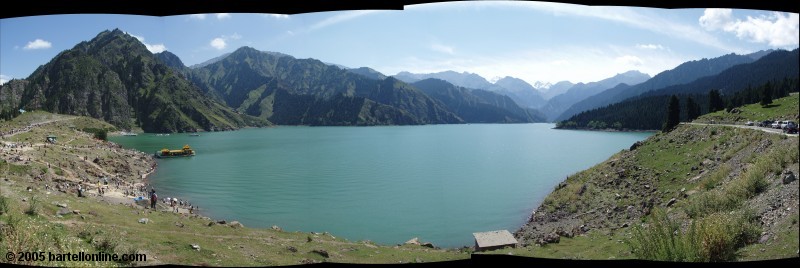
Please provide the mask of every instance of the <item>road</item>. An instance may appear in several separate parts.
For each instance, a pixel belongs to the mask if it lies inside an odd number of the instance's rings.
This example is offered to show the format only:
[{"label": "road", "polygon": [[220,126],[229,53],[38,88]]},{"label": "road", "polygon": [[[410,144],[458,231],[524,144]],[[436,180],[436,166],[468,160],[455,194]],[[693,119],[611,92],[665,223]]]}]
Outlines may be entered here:
[{"label": "road", "polygon": [[781,129],[766,128],[762,127],[754,126],[739,125],[731,124],[719,124],[697,123],[685,123],[683,122],[679,124],[683,124],[695,125],[716,126],[724,126],[741,128],[759,130],[766,132],[785,135],[791,137],[798,137],[798,134],[791,134],[783,133]]}]

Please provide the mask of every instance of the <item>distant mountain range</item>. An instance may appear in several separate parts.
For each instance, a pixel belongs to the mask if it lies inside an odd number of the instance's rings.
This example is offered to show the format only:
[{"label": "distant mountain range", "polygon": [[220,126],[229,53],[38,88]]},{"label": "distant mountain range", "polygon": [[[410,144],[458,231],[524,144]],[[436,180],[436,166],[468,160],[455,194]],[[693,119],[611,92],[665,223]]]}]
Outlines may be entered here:
[{"label": "distant mountain range", "polygon": [[[688,83],[673,85],[645,92],[641,94],[610,105],[582,112],[568,118],[565,122],[572,122],[571,128],[585,128],[590,121],[602,122],[610,126],[618,121],[624,129],[660,129],[666,117],[666,103],[672,94],[680,97],[681,105],[685,106],[688,97],[693,97],[695,102],[699,104],[706,113],[708,109],[708,94],[711,89],[719,90],[722,95],[730,101],[731,97],[751,87],[763,86],[770,82],[773,88],[782,87],[789,92],[798,90],[796,82],[800,75],[800,57],[797,49],[791,51],[777,50],[765,55],[761,54],[757,61],[735,65],[716,74],[696,79]],[[637,87],[617,87],[626,90],[636,90]],[[740,60],[753,58],[748,56],[738,57],[733,57]],[[733,58],[728,55],[722,57]],[[755,95],[762,94],[758,91]]]},{"label": "distant mountain range", "polygon": [[574,104],[554,119],[558,121],[564,120],[580,112],[585,111],[615,103],[622,101],[631,97],[637,96],[645,92],[656,90],[670,86],[688,83],[702,77],[714,75],[736,65],[755,61],[761,56],[765,55],[764,51],[747,55],[742,55],[730,54],[711,59],[704,59],[683,63],[673,69],[661,72],[652,78],[637,85],[620,86],[602,92],[578,102]]}]

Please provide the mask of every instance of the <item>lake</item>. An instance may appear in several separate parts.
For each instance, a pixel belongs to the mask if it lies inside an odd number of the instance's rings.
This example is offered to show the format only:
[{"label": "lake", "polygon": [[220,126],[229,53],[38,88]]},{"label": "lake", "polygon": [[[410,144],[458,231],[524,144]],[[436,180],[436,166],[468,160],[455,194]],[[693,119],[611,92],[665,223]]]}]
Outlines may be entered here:
[{"label": "lake", "polygon": [[648,133],[601,132],[552,129],[554,124],[477,124],[367,127],[307,127],[285,126],[266,128],[252,128],[226,132],[202,133],[199,137],[186,134],[123,136],[111,137],[112,141],[126,147],[152,153],[163,148],[178,149],[188,143],[197,153],[196,157],[159,159],[157,171],[148,178],[161,197],[179,197],[200,206],[201,213],[215,219],[236,220],[249,227],[279,226],[286,231],[325,232],[354,241],[369,240],[382,244],[398,244],[415,237],[441,247],[473,246],[472,233],[504,229],[515,232],[555,186],[569,175],[590,167],[652,134]]}]

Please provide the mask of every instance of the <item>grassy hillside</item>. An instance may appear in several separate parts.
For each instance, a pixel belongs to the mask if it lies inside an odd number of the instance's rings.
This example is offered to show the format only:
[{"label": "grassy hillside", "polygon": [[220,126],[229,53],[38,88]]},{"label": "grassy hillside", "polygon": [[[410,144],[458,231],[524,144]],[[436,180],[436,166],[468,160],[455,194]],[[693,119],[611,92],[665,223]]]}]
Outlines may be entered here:
[{"label": "grassy hillside", "polygon": [[[604,254],[609,258],[636,258],[681,261],[722,261],[767,259],[797,257],[798,247],[798,180],[784,182],[784,178],[798,173],[798,138],[734,127],[681,125],[671,133],[659,133],[591,168],[568,177],[546,198],[527,224],[515,234],[526,244],[541,244],[543,249],[564,250],[559,244],[566,242],[585,246],[566,249],[570,250],[586,248],[585,253],[569,251],[573,258],[582,258]],[[775,107],[797,105],[797,95],[777,100]],[[797,115],[796,109],[772,112],[769,116],[783,118]],[[594,248],[617,249],[592,252],[589,243]],[[608,239],[590,239],[599,234],[604,235]],[[523,255],[538,256],[535,252]],[[617,244],[627,245],[621,250]]]},{"label": "grassy hillside", "polygon": [[737,108],[738,112],[728,112],[724,110],[719,111],[701,116],[695,122],[707,123],[712,121],[717,122],[724,122],[738,124],[742,124],[748,121],[752,121],[757,122],[767,120],[793,120],[797,122],[800,111],[800,98],[798,93],[792,93],[789,97],[773,100],[773,103],[764,107],[757,103],[747,105]]}]

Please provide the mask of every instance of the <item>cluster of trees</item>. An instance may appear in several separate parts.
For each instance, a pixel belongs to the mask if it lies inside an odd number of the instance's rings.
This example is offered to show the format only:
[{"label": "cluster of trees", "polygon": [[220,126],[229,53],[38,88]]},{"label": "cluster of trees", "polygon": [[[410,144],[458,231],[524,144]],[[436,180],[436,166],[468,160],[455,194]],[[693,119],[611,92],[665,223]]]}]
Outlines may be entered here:
[{"label": "cluster of trees", "polygon": [[[759,86],[749,86],[732,94],[723,95],[720,90],[714,89],[705,94],[679,94],[643,97],[614,104],[601,108],[580,113],[566,121],[558,122],[555,128],[574,129],[597,129],[601,122],[607,124],[613,121],[612,128],[616,129],[665,130],[672,128],[676,113],[679,122],[684,121],[691,121],[704,114],[724,110],[729,111],[736,107],[752,103],[760,103],[767,106],[774,99],[788,96],[792,92],[797,92],[800,84],[800,77],[769,81]],[[677,104],[673,106],[673,96]],[[667,124],[669,117],[672,121]]]},{"label": "cluster of trees", "polygon": [[0,119],[5,120],[10,120],[20,115],[21,113],[16,109],[11,109],[9,110],[1,110],[0,113]]}]

